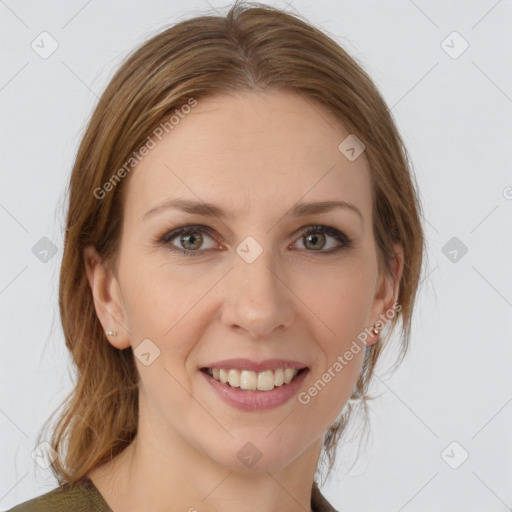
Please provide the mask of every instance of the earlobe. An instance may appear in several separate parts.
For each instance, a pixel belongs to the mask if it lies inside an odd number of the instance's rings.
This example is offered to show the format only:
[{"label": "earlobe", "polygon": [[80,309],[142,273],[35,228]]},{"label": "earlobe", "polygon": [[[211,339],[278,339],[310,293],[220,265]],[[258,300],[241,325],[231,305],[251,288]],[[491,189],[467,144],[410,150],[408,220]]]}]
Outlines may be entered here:
[{"label": "earlobe", "polygon": [[372,345],[378,342],[380,338],[380,332],[386,324],[401,308],[395,306],[399,296],[400,284],[404,266],[404,256],[403,249],[399,244],[394,244],[395,256],[391,262],[390,267],[390,272],[384,275],[379,278],[380,285],[375,300],[376,310],[374,314],[373,324],[370,328],[371,336],[367,345]]},{"label": "earlobe", "polygon": [[[102,261],[95,248],[91,246],[84,248],[84,262],[89,285],[94,302],[95,311],[106,335],[106,339],[115,347],[119,349],[123,349],[130,346],[130,339],[129,334],[124,325],[125,320],[119,287],[117,280],[107,268]],[[115,336],[106,334],[116,332]]]}]

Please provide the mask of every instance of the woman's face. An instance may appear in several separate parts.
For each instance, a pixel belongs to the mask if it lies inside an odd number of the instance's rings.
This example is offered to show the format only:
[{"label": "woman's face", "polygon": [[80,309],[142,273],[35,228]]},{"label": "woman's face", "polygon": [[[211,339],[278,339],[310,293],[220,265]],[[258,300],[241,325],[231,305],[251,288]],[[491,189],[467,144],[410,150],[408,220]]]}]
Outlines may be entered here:
[{"label": "woman's face", "polygon": [[[164,451],[166,440],[176,440],[220,464],[238,470],[279,468],[287,465],[312,446],[319,447],[322,436],[341,411],[354,390],[364,355],[364,337],[369,345],[376,339],[364,334],[393,305],[399,274],[394,280],[379,277],[372,221],[372,196],[369,167],[364,152],[356,158],[338,148],[350,133],[320,105],[289,92],[266,92],[203,99],[144,158],[127,178],[120,252],[115,275],[105,274],[105,293],[101,293],[101,264],[94,284],[97,311],[104,328],[119,332],[110,342],[120,349],[132,345],[140,378],[140,422],[149,422]],[[294,370],[304,369],[288,385],[280,380]]]}]

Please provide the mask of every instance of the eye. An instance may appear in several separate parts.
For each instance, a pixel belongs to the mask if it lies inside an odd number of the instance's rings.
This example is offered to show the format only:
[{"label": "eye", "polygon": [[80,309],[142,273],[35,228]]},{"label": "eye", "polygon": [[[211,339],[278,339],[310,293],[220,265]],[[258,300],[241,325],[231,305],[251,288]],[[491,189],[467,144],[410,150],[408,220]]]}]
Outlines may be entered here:
[{"label": "eye", "polygon": [[352,241],[343,233],[333,228],[326,226],[308,226],[302,230],[301,236],[296,243],[299,244],[298,248],[310,251],[316,251],[326,253],[333,253],[348,248]]},{"label": "eye", "polygon": [[211,249],[217,247],[217,243],[210,235],[211,231],[208,227],[192,226],[185,226],[166,233],[160,240],[161,243],[167,246],[172,250],[187,255],[195,255],[192,253],[199,253],[203,250]]},{"label": "eye", "polygon": [[[187,225],[170,231],[158,238],[158,242],[172,251],[184,256],[199,256],[209,249],[222,249],[222,246],[213,238],[213,230],[207,226]],[[316,252],[320,254],[330,254],[335,253],[350,247],[352,241],[343,233],[332,227],[318,225],[316,226],[307,226],[301,230],[301,237],[293,244],[288,247],[292,248],[295,244],[297,249],[304,249],[310,252]]]}]

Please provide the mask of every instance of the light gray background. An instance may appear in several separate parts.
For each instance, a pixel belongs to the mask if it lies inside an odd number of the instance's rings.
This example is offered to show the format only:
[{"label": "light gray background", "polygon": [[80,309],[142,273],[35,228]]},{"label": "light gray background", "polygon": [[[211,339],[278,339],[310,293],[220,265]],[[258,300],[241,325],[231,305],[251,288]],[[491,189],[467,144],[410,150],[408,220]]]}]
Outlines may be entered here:
[{"label": "light gray background", "polygon": [[[512,508],[512,379],[511,374],[512,342],[512,158],[509,145],[512,138],[512,1],[439,1],[413,0],[371,1],[296,0],[289,5],[331,35],[365,66],[387,101],[411,154],[425,210],[425,226],[429,248],[409,357],[391,378],[381,367],[375,391],[382,396],[371,405],[371,439],[351,471],[358,439],[340,449],[336,474],[322,490],[339,511],[504,511]],[[62,196],[81,134],[98,97],[123,57],[147,38],[175,21],[213,10],[205,0],[182,2],[166,0],[124,1],[34,1],[0,0],[2,62],[0,71],[1,141],[0,223],[2,231],[0,290],[1,332],[0,440],[1,448],[0,509],[6,509],[57,486],[49,470],[37,467],[30,455],[43,422],[71,388],[71,370],[60,327],[57,305],[58,274],[63,240]],[[48,59],[41,58],[30,46],[43,30],[49,32],[60,46]],[[453,59],[441,44],[455,30],[470,44],[468,50]],[[44,236],[57,246],[57,253],[44,264],[31,249]],[[444,245],[456,236],[469,250],[454,263],[443,252]],[[443,45],[453,54],[463,46],[451,35]],[[466,452],[470,457],[456,469],[451,468]],[[228,3],[210,0],[211,7],[223,9]],[[285,1],[271,3],[285,8]]]}]

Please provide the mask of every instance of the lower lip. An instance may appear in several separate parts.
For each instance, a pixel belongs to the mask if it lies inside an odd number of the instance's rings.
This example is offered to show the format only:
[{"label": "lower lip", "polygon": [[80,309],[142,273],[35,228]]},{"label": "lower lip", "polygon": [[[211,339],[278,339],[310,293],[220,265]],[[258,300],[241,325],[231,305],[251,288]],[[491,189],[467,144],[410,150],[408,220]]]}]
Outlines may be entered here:
[{"label": "lower lip", "polygon": [[203,371],[200,372],[207,380],[212,387],[225,402],[234,407],[246,411],[258,411],[265,410],[277,407],[283,404],[292,398],[299,390],[309,370],[307,369],[298,374],[289,384],[284,384],[269,391],[249,391],[229,386],[218,381]]}]

